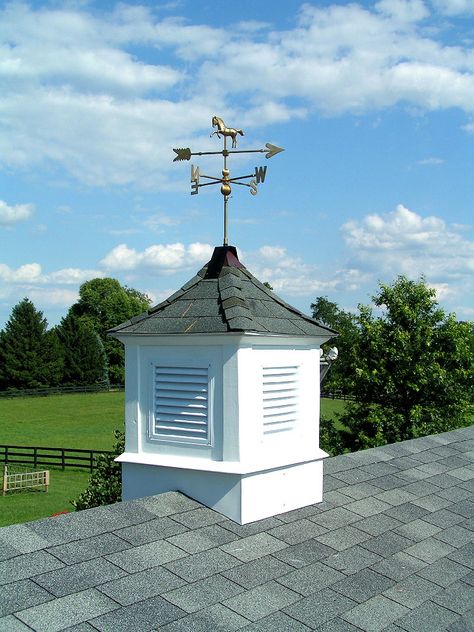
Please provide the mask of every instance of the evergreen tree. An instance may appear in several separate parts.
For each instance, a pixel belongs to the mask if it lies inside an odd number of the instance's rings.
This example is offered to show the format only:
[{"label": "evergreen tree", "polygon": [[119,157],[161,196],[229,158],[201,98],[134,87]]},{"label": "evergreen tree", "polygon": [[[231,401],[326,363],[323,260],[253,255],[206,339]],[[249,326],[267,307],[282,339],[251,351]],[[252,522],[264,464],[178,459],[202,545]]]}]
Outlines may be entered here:
[{"label": "evergreen tree", "polygon": [[118,341],[107,336],[107,331],[121,323],[147,310],[150,305],[150,300],[147,296],[132,288],[122,287],[117,279],[107,278],[97,278],[86,282],[81,286],[79,291],[80,299],[69,309],[71,313],[89,322],[101,338],[106,353],[110,382],[116,384],[122,384],[124,380],[124,352],[123,345]]},{"label": "evergreen tree", "polygon": [[74,313],[70,312],[61,322],[56,331],[61,347],[63,358],[63,365],[62,384],[67,385],[88,385],[107,381],[107,372],[106,357],[103,345],[98,334],[94,330],[90,322],[82,318],[77,317]]},{"label": "evergreen tree", "polygon": [[26,297],[13,308],[10,318],[0,336],[0,382],[3,388],[33,388],[46,387],[58,384],[60,379],[62,368],[62,359],[56,334],[52,331],[47,331],[47,322],[41,311],[36,310],[35,305]]}]

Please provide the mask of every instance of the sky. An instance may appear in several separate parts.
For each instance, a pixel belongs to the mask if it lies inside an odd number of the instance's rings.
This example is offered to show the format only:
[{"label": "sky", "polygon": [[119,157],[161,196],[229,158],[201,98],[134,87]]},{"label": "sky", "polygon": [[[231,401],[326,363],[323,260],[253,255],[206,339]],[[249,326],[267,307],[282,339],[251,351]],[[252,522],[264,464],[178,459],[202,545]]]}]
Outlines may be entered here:
[{"label": "sky", "polygon": [[266,177],[254,197],[246,187],[234,186],[229,203],[229,243],[237,247],[240,259],[259,280],[269,282],[280,296],[307,314],[317,296],[326,296],[347,311],[369,303],[380,282],[391,283],[401,274],[425,281],[435,289],[441,306],[462,320],[474,320],[474,0],[394,0],[338,2],[177,0],[169,2],[68,1],[0,3],[0,329],[7,321],[14,305],[27,296],[44,314],[50,326],[56,325],[78,298],[80,284],[95,277],[112,277],[149,295],[156,304],[189,280],[223,241],[223,201],[218,186],[204,187],[191,197],[191,163],[203,174],[221,176],[222,156],[193,156],[192,161],[173,162],[173,148],[189,147],[193,151],[221,151],[223,140],[211,135],[213,114],[222,118],[228,127],[243,129],[237,149],[261,149],[269,142],[286,150],[267,160],[263,154],[237,154],[229,158],[231,178],[251,173],[259,166],[267,166]]}]

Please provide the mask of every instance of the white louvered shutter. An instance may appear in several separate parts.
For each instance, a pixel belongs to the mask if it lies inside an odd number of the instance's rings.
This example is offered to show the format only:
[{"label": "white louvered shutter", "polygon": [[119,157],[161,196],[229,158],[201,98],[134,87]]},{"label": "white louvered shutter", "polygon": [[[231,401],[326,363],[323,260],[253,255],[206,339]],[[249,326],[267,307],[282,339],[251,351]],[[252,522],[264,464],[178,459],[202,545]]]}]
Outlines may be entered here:
[{"label": "white louvered shutter", "polygon": [[157,438],[173,441],[209,444],[209,417],[208,413],[209,393],[209,381],[208,368],[154,366],[154,412],[152,434]]},{"label": "white louvered shutter", "polygon": [[267,435],[292,430],[297,422],[298,418],[298,393],[299,387],[298,366],[293,365],[291,366],[281,366],[263,367],[263,433]]}]

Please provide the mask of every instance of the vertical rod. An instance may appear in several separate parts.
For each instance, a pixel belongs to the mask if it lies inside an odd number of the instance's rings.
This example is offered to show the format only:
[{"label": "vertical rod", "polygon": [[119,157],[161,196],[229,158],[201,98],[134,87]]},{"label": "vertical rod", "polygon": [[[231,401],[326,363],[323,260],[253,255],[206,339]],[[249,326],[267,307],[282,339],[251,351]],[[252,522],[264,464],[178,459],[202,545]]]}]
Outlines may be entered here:
[{"label": "vertical rod", "polygon": [[[228,196],[224,194],[224,236],[223,245],[226,246],[228,245],[228,229],[227,225],[228,221],[228,211],[227,206]],[[228,169],[227,168],[227,138],[224,134],[224,150],[223,154],[224,158],[224,170]]]}]

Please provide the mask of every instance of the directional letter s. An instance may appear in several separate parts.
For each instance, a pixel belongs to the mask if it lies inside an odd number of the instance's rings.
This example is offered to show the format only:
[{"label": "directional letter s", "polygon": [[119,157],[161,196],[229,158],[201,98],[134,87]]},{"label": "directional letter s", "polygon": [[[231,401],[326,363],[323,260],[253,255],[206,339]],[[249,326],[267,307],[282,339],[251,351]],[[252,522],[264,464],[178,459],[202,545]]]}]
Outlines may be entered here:
[{"label": "directional letter s", "polygon": [[251,179],[249,185],[250,189],[250,193],[255,196],[257,193],[257,182],[255,179]]}]

